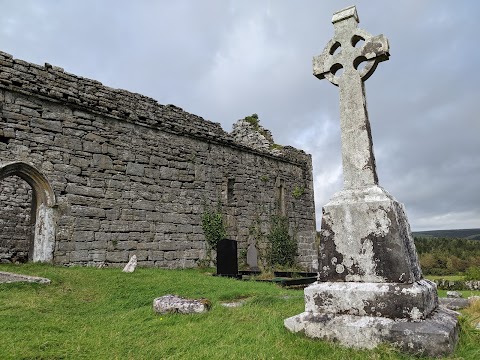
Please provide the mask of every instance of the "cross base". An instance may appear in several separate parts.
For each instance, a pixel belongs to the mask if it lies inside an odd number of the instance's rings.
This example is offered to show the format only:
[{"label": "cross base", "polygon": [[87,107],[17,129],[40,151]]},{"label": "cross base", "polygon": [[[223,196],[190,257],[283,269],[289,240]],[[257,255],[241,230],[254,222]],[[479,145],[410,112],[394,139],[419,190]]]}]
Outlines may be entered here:
[{"label": "cross base", "polygon": [[421,280],[412,284],[394,283],[337,282],[317,282],[305,288],[305,311],[315,313],[344,314],[362,316],[374,316],[395,319],[418,320],[427,318],[438,305],[438,298],[435,284],[428,280]]},{"label": "cross base", "polygon": [[421,273],[409,224],[402,204],[395,200],[388,192],[378,185],[353,189],[345,189],[336,193],[330,201],[323,208],[319,257],[319,280],[323,281],[372,282],[412,283],[421,279]]},{"label": "cross base", "polygon": [[459,327],[457,319],[458,313],[439,306],[430,316],[423,320],[418,320],[392,319],[384,317],[326,314],[316,313],[307,311],[284,320],[285,327],[292,332],[303,332],[307,337],[335,341],[346,347],[372,349],[383,343],[390,344],[404,352],[421,355],[436,357],[452,353],[458,340]]}]

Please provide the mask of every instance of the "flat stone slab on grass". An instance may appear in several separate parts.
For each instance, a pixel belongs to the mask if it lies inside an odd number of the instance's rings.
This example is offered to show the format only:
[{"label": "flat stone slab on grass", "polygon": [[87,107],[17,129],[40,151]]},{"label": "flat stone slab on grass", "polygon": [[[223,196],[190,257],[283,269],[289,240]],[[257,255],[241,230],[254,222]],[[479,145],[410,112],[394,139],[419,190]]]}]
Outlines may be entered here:
[{"label": "flat stone slab on grass", "polygon": [[206,299],[189,299],[174,295],[169,294],[155,299],[154,298],[153,305],[154,312],[163,314],[168,313],[179,313],[183,314],[200,313],[206,312],[210,309],[211,305],[210,301]]},{"label": "flat stone slab on grass", "polygon": [[26,275],[6,272],[0,272],[0,283],[26,282],[30,282],[43,284],[47,284],[51,283],[51,280],[45,278]]},{"label": "flat stone slab on grass", "polygon": [[223,303],[220,303],[220,305],[224,307],[231,308],[239,307],[243,305],[243,302],[227,302]]},{"label": "flat stone slab on grass", "polygon": [[233,300],[229,302],[224,302],[220,303],[221,306],[229,308],[233,308],[243,306],[244,304],[247,300],[246,298],[243,299]]}]

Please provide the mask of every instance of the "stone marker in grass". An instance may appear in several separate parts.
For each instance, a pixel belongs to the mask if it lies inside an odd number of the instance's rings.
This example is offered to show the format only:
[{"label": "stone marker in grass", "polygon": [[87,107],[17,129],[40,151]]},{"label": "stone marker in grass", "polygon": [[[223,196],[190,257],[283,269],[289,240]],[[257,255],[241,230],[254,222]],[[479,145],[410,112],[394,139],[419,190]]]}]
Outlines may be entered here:
[{"label": "stone marker in grass", "polygon": [[137,264],[137,259],[136,255],[133,255],[130,259],[128,263],[126,265],[123,270],[123,272],[130,273],[134,272],[136,268]]},{"label": "stone marker in grass", "polygon": [[335,13],[332,20],[335,32],[322,54],[313,60],[314,75],[320,79],[327,79],[340,89],[340,118],[344,188],[333,197],[323,208],[319,261],[319,280],[305,289],[305,312],[285,320],[285,327],[294,332],[303,332],[310,337],[339,341],[343,345],[359,348],[372,348],[381,343],[391,343],[405,351],[435,356],[453,352],[458,336],[457,313],[438,307],[438,298],[435,284],[423,278],[406,214],[403,206],[378,184],[369,119],[366,104],[364,82],[375,70],[378,64],[389,59],[389,43],[383,35],[374,36],[357,27],[359,21],[356,8],[352,6]]},{"label": "stone marker in grass", "polygon": [[153,304],[153,308],[155,312],[163,314],[166,313],[178,313],[185,314],[198,313],[202,313],[207,311],[211,308],[211,304],[209,300],[205,299],[189,299],[174,295],[169,294],[158,298],[154,299]]},{"label": "stone marker in grass", "polygon": [[237,245],[237,241],[228,239],[223,239],[218,242],[217,247],[217,275],[221,276],[232,277],[238,277],[238,264]]},{"label": "stone marker in grass", "polygon": [[26,282],[44,284],[50,284],[52,280],[45,278],[39,277],[26,275],[0,271],[0,283],[24,282]]}]

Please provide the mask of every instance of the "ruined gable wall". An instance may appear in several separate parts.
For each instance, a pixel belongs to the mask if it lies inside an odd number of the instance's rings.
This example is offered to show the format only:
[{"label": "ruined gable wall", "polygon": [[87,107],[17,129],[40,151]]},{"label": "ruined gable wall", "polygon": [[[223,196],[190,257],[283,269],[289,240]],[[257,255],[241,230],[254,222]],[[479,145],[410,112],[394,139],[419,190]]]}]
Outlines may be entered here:
[{"label": "ruined gable wall", "polygon": [[[237,240],[241,249],[255,237],[253,227],[259,227],[267,233],[270,216],[279,212],[279,187],[283,188],[284,213],[289,216],[292,232],[299,241],[299,263],[309,269],[316,257],[314,212],[311,161],[310,156],[292,148],[286,148],[281,156],[240,145],[218,125],[170,105],[160,105],[154,100],[141,95],[105,87],[101,83],[72,75],[50,65],[40,66],[14,59],[6,53],[0,53],[0,103],[2,115],[0,135],[4,141],[0,143],[0,161],[24,161],[34,166],[43,173],[52,185],[57,200],[54,262],[88,264],[104,262],[122,264],[135,253],[141,265],[168,267],[195,266],[197,260],[205,257],[205,243],[201,223],[201,215],[206,205],[214,206],[220,200],[227,221],[229,238]],[[292,196],[295,188],[305,189],[300,196]]]}]

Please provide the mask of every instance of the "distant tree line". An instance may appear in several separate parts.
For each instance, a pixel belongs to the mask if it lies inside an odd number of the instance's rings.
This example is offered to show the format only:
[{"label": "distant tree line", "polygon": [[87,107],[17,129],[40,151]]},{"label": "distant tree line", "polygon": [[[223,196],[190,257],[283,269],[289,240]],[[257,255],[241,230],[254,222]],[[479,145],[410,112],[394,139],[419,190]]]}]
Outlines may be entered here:
[{"label": "distant tree line", "polygon": [[452,238],[456,239],[463,238],[474,240],[480,240],[480,231],[479,227],[474,229],[463,229],[441,230],[434,230],[417,232],[413,232],[413,237],[422,237],[422,238],[426,237],[441,238]]},{"label": "distant tree line", "polygon": [[414,239],[422,270],[425,275],[448,275],[465,274],[467,278],[478,279],[480,275],[480,241],[476,240],[464,239],[421,237],[415,237]]}]

